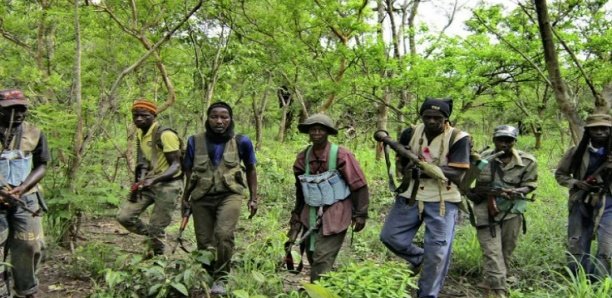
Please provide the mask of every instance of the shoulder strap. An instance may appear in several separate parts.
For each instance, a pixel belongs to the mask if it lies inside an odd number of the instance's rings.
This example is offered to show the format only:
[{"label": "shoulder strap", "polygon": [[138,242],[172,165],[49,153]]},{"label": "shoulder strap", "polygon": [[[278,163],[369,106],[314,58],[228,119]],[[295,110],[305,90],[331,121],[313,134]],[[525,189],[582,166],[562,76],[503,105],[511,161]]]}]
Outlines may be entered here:
[{"label": "shoulder strap", "polygon": [[161,140],[161,136],[163,132],[168,131],[170,131],[174,133],[179,138],[180,146],[183,146],[182,141],[177,132],[173,129],[168,127],[158,126],[153,138],[153,142],[157,145],[159,149],[163,149],[163,144]]},{"label": "shoulder strap", "polygon": [[311,144],[310,146],[309,144],[305,151],[305,174],[308,175],[310,174],[310,171],[309,158],[312,148]]},{"label": "shoulder strap", "polygon": [[[336,144],[332,143],[331,146],[329,153],[328,160],[328,171],[335,170],[337,165],[337,159],[339,146]],[[310,145],[306,148],[305,165],[305,174],[309,175],[310,173],[309,157],[312,150],[312,146]]]},{"label": "shoulder strap", "polygon": [[328,159],[328,171],[331,171],[336,169],[337,163],[338,149],[340,147],[336,144],[332,143],[331,146]]},{"label": "shoulder strap", "polygon": [[453,145],[457,136],[461,131],[460,129],[453,127],[452,130],[451,135],[449,141],[449,148]]}]

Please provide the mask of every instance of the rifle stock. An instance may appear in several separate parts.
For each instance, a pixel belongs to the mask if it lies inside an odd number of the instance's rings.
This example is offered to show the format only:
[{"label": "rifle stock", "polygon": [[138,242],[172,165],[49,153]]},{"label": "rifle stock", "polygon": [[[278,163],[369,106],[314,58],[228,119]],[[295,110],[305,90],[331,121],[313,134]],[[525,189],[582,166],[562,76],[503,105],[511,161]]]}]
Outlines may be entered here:
[{"label": "rifle stock", "polygon": [[407,158],[416,164],[424,173],[430,177],[441,181],[442,182],[448,182],[448,180],[442,171],[438,166],[431,164],[421,160],[416,154],[407,149],[401,144],[395,141],[389,137],[388,132],[382,130],[378,130],[374,135],[374,139],[387,145],[393,149],[396,153],[403,157]]}]

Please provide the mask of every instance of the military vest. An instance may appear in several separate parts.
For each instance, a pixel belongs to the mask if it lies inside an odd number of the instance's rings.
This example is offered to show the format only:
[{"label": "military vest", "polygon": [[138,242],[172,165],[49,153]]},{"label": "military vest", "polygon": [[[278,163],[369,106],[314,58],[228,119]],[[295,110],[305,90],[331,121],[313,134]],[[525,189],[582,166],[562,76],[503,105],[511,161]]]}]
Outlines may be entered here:
[{"label": "military vest", "polygon": [[[41,134],[40,130],[33,125],[24,121],[16,130],[15,134],[7,147],[2,146],[2,150],[0,154],[0,175],[2,175],[0,182],[3,185],[7,183],[12,186],[18,186],[26,179],[31,172],[33,159],[32,154],[38,144]],[[38,190],[38,186],[34,186],[28,193],[34,192]]]},{"label": "military vest", "polygon": [[230,192],[242,195],[246,187],[245,179],[243,169],[240,164],[240,160],[236,136],[226,143],[221,161],[217,167],[214,167],[208,153],[205,134],[201,133],[194,136],[194,159],[190,181],[194,187],[191,196],[191,200],[198,200],[211,195],[221,194]]},{"label": "military vest", "polygon": [[[412,152],[418,155],[427,155],[432,159],[429,162],[439,166],[444,166],[448,164],[448,156],[450,147],[456,142],[468,134],[462,131],[455,136],[452,144],[450,143],[454,128],[450,127],[430,141],[429,145],[424,146],[424,124],[418,124],[414,130],[409,145]],[[419,201],[430,202],[440,202],[444,201],[453,202],[461,202],[461,195],[458,188],[454,183],[441,185],[437,179],[421,179],[419,188],[415,199]],[[401,194],[403,197],[410,198],[414,184],[411,184],[406,191]],[[427,147],[427,154],[423,152],[425,147]]]}]

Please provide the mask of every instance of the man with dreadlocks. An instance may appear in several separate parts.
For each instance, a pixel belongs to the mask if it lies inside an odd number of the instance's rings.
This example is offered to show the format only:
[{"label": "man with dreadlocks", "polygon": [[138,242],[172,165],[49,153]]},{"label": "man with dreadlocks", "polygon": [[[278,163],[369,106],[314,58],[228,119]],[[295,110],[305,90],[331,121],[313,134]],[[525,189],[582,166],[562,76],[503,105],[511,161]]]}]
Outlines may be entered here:
[{"label": "man with dreadlocks", "polygon": [[[238,221],[245,188],[249,189],[248,206],[252,217],[257,212],[257,178],[255,165],[256,161],[254,149],[251,141],[246,135],[234,135],[234,124],[232,108],[225,102],[216,102],[211,105],[207,111],[207,119],[205,125],[205,131],[189,137],[184,162],[184,167],[187,180],[187,190],[183,197],[184,208],[191,208],[194,220],[194,226],[198,250],[208,250],[216,252],[216,257],[212,265],[205,267],[215,280],[211,288],[211,294],[224,295],[226,291],[222,280],[230,270],[230,263],[234,247],[234,232]],[[246,182],[240,164],[241,160],[246,169]]]},{"label": "man with dreadlocks", "polygon": [[[611,139],[612,117],[606,114],[593,114],[587,117],[584,135],[578,146],[569,149],[561,160],[555,173],[556,180],[561,185],[569,188],[569,205],[568,236],[569,268],[576,275],[580,265],[591,278],[604,278],[611,275],[612,245],[612,210],[610,164],[612,157],[610,150]],[[595,259],[591,260],[591,241],[594,235],[597,239],[597,251]]]}]

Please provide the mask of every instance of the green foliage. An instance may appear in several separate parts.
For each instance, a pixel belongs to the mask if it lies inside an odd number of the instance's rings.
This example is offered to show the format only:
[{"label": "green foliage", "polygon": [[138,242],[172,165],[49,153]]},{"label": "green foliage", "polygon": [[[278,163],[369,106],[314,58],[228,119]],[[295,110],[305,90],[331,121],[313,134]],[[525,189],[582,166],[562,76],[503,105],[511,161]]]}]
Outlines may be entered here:
[{"label": "green foliage", "polygon": [[210,264],[212,257],[211,252],[201,251],[195,251],[185,259],[172,260],[165,257],[155,257],[149,260],[143,260],[141,256],[134,256],[124,255],[118,258],[114,267],[104,269],[104,281],[96,291],[93,297],[157,297],[188,296],[192,293],[207,291],[209,282],[212,282],[211,278],[203,268],[201,264]]},{"label": "green foliage", "polygon": [[90,278],[98,280],[104,277],[107,268],[112,268],[117,258],[120,254],[119,249],[115,246],[103,243],[89,243],[84,246],[78,247],[73,254],[68,267],[68,271],[70,276],[81,279],[86,279]]},{"label": "green foliage", "polygon": [[366,261],[358,263],[354,263],[340,268],[327,274],[321,279],[319,283],[324,288],[317,288],[317,291],[312,291],[324,296],[313,296],[307,285],[304,286],[308,292],[312,297],[337,297],[326,295],[334,293],[341,297],[405,297],[407,292],[416,288],[416,280],[411,277],[412,275],[405,265],[395,262],[388,262],[383,265],[369,261]]}]

